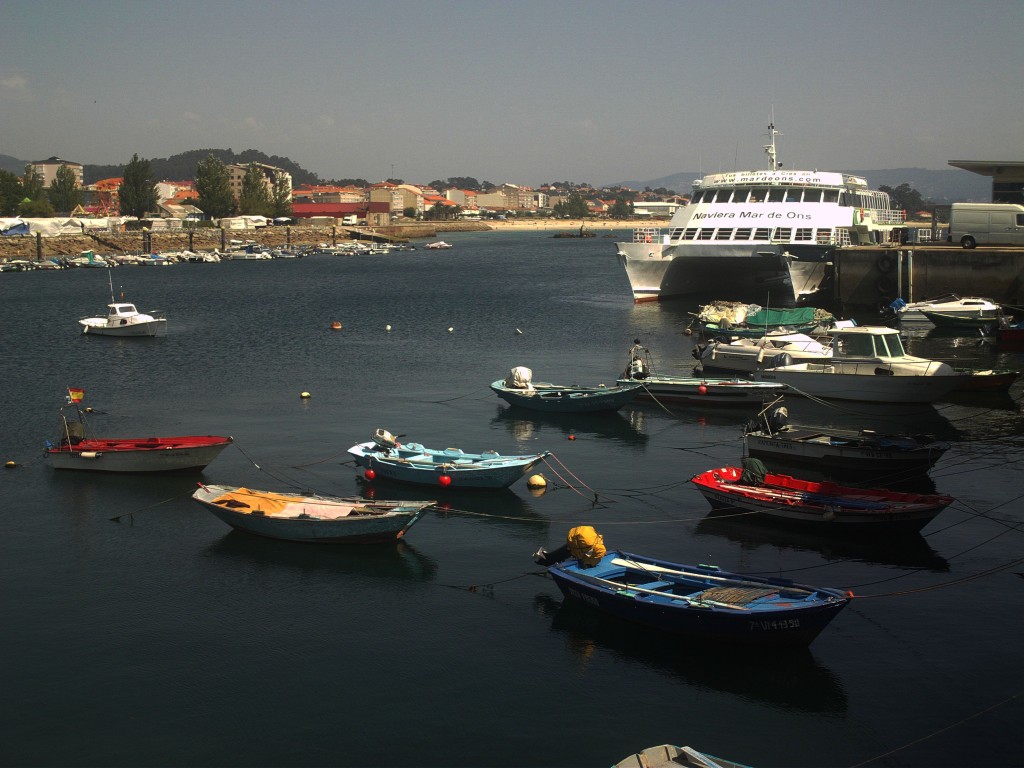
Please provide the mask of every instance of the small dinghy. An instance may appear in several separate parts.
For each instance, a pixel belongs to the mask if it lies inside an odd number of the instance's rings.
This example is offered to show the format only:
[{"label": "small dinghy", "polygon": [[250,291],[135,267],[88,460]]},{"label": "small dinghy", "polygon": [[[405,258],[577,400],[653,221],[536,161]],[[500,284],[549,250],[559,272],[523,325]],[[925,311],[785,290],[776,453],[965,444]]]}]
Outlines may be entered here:
[{"label": "small dinghy", "polygon": [[521,365],[512,369],[506,379],[493,382],[490,387],[501,398],[513,406],[531,410],[552,413],[610,412],[619,410],[622,406],[636,398],[642,385],[637,382],[620,383],[613,387],[597,386],[559,385],[543,382],[532,382],[532,370]]}]

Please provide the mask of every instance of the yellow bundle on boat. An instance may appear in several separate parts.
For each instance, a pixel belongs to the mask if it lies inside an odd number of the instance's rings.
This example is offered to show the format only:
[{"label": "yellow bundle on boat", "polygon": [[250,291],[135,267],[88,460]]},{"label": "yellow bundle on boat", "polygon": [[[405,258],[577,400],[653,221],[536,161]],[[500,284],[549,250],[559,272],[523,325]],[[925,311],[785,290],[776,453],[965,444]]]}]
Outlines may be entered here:
[{"label": "yellow bundle on boat", "polygon": [[606,553],[606,549],[603,543],[603,537],[591,526],[580,526],[571,528],[568,534],[568,547],[571,554],[585,567],[591,567],[597,564]]}]

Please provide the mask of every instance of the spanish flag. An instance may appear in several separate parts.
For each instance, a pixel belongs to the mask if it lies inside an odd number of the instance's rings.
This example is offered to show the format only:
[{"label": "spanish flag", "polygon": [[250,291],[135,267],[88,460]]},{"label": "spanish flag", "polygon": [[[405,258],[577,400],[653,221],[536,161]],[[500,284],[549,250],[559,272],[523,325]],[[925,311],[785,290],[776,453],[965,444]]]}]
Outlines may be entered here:
[{"label": "spanish flag", "polygon": [[71,401],[76,403],[81,402],[84,398],[85,390],[78,388],[72,388],[68,387],[68,394]]}]

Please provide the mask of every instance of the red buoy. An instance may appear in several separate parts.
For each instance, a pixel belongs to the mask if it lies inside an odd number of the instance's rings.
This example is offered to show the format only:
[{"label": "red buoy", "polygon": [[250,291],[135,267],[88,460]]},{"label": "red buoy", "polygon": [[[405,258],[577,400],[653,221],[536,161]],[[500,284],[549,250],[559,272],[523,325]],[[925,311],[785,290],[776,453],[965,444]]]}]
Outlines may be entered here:
[{"label": "red buoy", "polygon": [[576,438],[574,434],[570,434],[569,436],[568,434],[568,439],[571,441],[575,440]]},{"label": "red buoy", "polygon": [[707,386],[703,384],[699,385],[697,390],[700,395],[706,395],[708,391]]},{"label": "red buoy", "polygon": [[375,471],[371,469],[367,469],[364,474],[365,478],[370,481],[374,480],[376,476]]},{"label": "red buoy", "polygon": [[449,487],[452,481],[450,476],[446,474],[439,475],[438,483],[443,487]]}]

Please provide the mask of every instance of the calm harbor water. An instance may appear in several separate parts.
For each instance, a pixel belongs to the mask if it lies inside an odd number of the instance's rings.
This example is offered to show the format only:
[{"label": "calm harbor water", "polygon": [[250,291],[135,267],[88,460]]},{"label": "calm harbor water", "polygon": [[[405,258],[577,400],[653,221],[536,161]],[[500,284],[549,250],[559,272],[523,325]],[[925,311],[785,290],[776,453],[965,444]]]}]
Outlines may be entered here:
[{"label": "calm harbor water", "polygon": [[[788,402],[792,421],[931,431],[955,442],[925,484],[958,499],[916,538],[856,543],[707,518],[708,504],[687,482],[698,471],[739,461],[748,412],[636,404],[612,416],[566,419],[514,414],[486,388],[515,365],[529,365],[539,381],[612,383],[635,336],[650,348],[660,372],[691,370],[688,304],[633,305],[610,239],[566,240],[533,233],[447,235],[452,251],[118,269],[113,286],[141,308],[167,311],[170,331],[162,340],[83,337],[75,320],[102,311],[109,298],[106,272],[92,269],[0,276],[0,352],[6,394],[0,458],[20,465],[0,473],[4,670],[0,764],[23,766],[604,766],[654,743],[683,744],[758,766],[1021,766],[1024,671],[1019,637],[1022,586],[1021,392],[885,411]],[[595,525],[610,547],[853,590],[859,596],[804,653],[697,647],[649,634],[567,605],[529,557],[539,546],[556,547],[572,525]],[[312,546],[262,540],[235,533],[189,498],[197,480],[283,490],[299,488],[346,495],[364,490],[344,451],[380,427],[428,445],[517,452],[551,450],[585,488],[576,494],[565,471],[544,470],[553,487],[535,498],[521,481],[505,494],[463,494],[375,485],[379,497],[440,498],[449,509],[423,519],[397,546]],[[68,386],[84,388],[97,435],[231,434],[234,445],[199,475],[122,476],[54,471],[40,455]],[[908,338],[910,351],[977,367],[1024,367],[1024,356],[1001,354],[987,341],[919,333]]]}]

